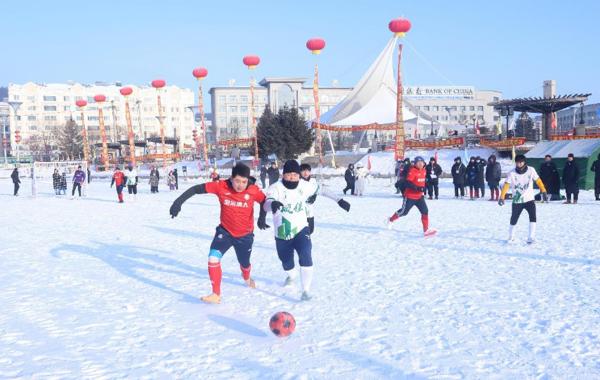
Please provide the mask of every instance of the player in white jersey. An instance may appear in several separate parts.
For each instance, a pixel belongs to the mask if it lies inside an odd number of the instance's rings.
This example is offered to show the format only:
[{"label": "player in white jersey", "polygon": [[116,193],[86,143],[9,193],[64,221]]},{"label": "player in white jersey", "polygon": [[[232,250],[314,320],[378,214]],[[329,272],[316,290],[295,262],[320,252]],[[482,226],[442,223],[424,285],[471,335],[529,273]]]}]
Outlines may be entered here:
[{"label": "player in white jersey", "polygon": [[514,242],[515,227],[522,211],[526,210],[529,216],[529,235],[527,241],[528,245],[535,241],[536,225],[536,217],[535,196],[533,188],[533,182],[537,184],[542,194],[542,199],[544,202],[547,198],[546,189],[535,169],[527,166],[525,155],[517,155],[515,158],[516,167],[508,175],[502,189],[498,203],[500,206],[504,205],[504,200],[507,192],[512,186],[512,212],[510,222],[508,242]]},{"label": "player in white jersey", "polygon": [[[348,212],[350,209],[350,204],[341,197],[330,191],[323,185],[318,185],[318,184],[315,178],[311,177],[311,166],[305,163],[300,165],[300,171],[301,179],[310,183],[317,187],[317,192],[318,194],[335,201],[339,206]],[[306,209],[307,211],[307,220],[309,227],[309,231],[311,235],[314,231],[314,202],[316,199],[317,193],[312,198],[307,201]]]},{"label": "player in white jersey", "polygon": [[294,251],[298,253],[302,286],[302,300],[310,299],[310,289],[313,275],[312,246],[307,218],[307,201],[317,193],[318,187],[316,183],[300,180],[300,166],[296,160],[289,160],[284,164],[282,180],[275,183],[268,188],[266,201],[261,212],[272,211],[277,253],[283,267],[287,274],[286,285],[291,284],[296,277],[294,258]]}]

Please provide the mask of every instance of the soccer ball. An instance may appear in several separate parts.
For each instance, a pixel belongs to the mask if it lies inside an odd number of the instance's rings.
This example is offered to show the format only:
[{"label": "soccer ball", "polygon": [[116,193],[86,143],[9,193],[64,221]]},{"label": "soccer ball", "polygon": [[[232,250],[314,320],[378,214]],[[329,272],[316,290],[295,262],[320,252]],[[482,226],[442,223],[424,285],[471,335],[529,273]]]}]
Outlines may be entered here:
[{"label": "soccer ball", "polygon": [[280,337],[284,337],[288,336],[293,333],[296,325],[294,317],[290,313],[283,311],[274,314],[271,318],[269,324],[270,329],[276,336]]}]

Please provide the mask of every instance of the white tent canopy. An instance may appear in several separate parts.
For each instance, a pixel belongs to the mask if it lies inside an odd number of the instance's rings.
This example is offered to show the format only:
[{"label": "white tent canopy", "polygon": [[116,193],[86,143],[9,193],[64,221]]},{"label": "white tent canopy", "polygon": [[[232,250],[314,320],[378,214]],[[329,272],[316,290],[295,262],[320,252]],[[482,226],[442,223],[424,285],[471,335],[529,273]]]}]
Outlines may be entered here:
[{"label": "white tent canopy", "polygon": [[[395,123],[396,119],[397,98],[396,91],[397,87],[393,67],[393,57],[398,37],[392,37],[384,49],[355,87],[343,100],[320,117],[320,123],[332,126],[357,126],[375,123],[380,124],[386,124]],[[404,99],[403,106],[403,118],[405,122],[415,124],[417,123],[416,109]],[[420,112],[419,125],[429,124],[431,119],[426,115]]]}]

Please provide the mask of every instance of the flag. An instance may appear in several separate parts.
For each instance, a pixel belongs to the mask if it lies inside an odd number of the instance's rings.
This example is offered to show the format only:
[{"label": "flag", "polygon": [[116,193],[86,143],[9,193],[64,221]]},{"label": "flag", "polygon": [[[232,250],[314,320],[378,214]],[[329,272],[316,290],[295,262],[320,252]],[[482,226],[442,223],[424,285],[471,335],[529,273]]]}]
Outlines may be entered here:
[{"label": "flag", "polygon": [[497,135],[501,135],[502,133],[502,125],[500,120],[500,118],[496,124],[496,133]]},{"label": "flag", "polygon": [[367,166],[368,170],[370,171],[372,167],[371,161],[371,157],[369,154],[368,159],[368,161]]},{"label": "flag", "polygon": [[512,147],[512,160],[514,164],[515,161],[516,153],[514,144]]},{"label": "flag", "polygon": [[551,125],[551,129],[556,130],[557,128],[557,122],[556,113],[552,113],[551,116],[552,116]]},{"label": "flag", "polygon": [[476,123],[475,128],[476,135],[480,135],[480,131],[479,122],[477,119]]}]

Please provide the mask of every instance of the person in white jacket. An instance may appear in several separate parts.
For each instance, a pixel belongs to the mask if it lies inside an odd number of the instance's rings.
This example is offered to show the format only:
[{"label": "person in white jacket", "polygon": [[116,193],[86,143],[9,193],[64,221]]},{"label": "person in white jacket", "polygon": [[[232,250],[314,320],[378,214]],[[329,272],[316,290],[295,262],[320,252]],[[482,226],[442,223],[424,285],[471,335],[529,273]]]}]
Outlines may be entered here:
[{"label": "person in white jacket", "polygon": [[356,176],[356,195],[361,196],[363,196],[365,191],[366,183],[366,178],[368,174],[368,172],[367,168],[363,167],[361,163],[357,165]]},{"label": "person in white jacket", "polygon": [[137,195],[137,191],[138,175],[137,170],[132,166],[134,165],[129,165],[128,168],[127,172],[125,173],[126,179],[127,177],[126,183],[129,195],[130,194]]},{"label": "person in white jacket", "polygon": [[317,194],[322,195],[334,201],[342,208],[348,212],[350,209],[350,204],[341,197],[330,191],[323,185],[319,185],[316,179],[311,176],[311,172],[312,168],[309,164],[303,163],[305,164],[300,165],[300,173],[302,180],[306,181],[312,184],[317,187],[317,192],[318,193],[314,195],[314,199],[310,199],[306,206],[307,214],[307,220],[309,227],[309,231],[311,235],[314,231],[315,226],[314,219],[314,202],[316,199]]}]

